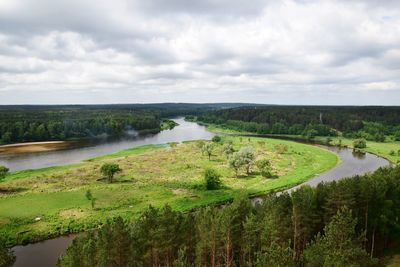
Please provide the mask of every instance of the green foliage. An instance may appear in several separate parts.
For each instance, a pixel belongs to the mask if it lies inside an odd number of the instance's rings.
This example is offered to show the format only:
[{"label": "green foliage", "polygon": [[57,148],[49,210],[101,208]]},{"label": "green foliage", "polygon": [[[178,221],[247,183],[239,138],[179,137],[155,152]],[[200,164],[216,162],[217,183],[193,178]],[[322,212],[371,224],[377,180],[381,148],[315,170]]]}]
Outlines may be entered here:
[{"label": "green foliage", "polygon": [[161,129],[164,130],[170,130],[179,125],[179,124],[172,120],[168,119],[163,119],[161,125]]},{"label": "green foliage", "polygon": [[265,158],[261,159],[256,161],[256,165],[258,169],[259,170],[261,175],[266,178],[271,178],[275,175],[272,174],[272,168],[271,164],[269,160]]},{"label": "green foliage", "polygon": [[210,111],[198,117],[198,121],[210,124],[215,124],[223,128],[241,132],[264,134],[295,135],[301,135],[311,139],[317,136],[336,136],[340,131],[345,136],[351,138],[364,138],[368,140],[379,142],[384,142],[387,135],[396,135],[400,141],[400,131],[398,127],[400,123],[400,107],[331,107],[309,106],[265,106],[263,107],[244,107],[229,109]]},{"label": "green foliage", "polygon": [[247,176],[248,175],[251,173],[251,169],[254,164],[255,160],[255,155],[254,151],[252,147],[243,147],[237,152],[237,156],[244,167],[246,171]]},{"label": "green foliage", "polygon": [[85,196],[88,200],[91,200],[93,198],[93,194],[92,196],[91,190],[87,190]]},{"label": "green foliage", "polygon": [[214,147],[213,143],[207,142],[206,144],[205,142],[202,148],[202,152],[207,155],[209,160],[211,160],[212,152],[213,154]]},{"label": "green foliage", "polygon": [[221,176],[216,170],[212,169],[206,169],[204,173],[204,176],[205,186],[207,190],[215,190],[220,188],[222,184],[221,180]]},{"label": "green foliage", "polygon": [[285,144],[277,144],[276,146],[275,144],[275,149],[279,154],[283,154],[287,152],[288,150],[288,146]]},{"label": "green foliage", "polygon": [[274,242],[273,242],[270,246],[266,248],[265,252],[264,252],[257,254],[257,256],[255,266],[258,267],[272,266],[281,267],[288,267],[292,266],[292,267],[296,266],[296,263],[293,258],[293,252],[292,248],[288,245],[283,247]]},{"label": "green foliage", "polygon": [[[0,110],[0,143],[13,143],[33,141],[63,140],[87,138],[91,138],[104,135],[113,136],[121,136],[126,134],[128,130],[133,129],[140,132],[158,132],[162,129],[158,111],[139,109],[135,109],[113,106],[107,108],[92,106],[71,106],[69,107],[47,107],[49,108],[31,107],[14,109]],[[171,125],[170,121],[167,125]]]},{"label": "green foliage", "polygon": [[103,176],[104,175],[108,180],[108,182],[112,183],[115,174],[122,171],[122,169],[120,169],[119,165],[114,163],[107,163],[103,164],[100,170]]},{"label": "green foliage", "polygon": [[357,139],[353,141],[353,147],[358,149],[362,149],[367,147],[366,142],[366,140],[364,139]]},{"label": "green foliage", "polygon": [[7,167],[0,165],[0,182],[4,179],[9,171],[9,169]]},{"label": "green foliage", "polygon": [[[400,167],[379,169],[376,173],[342,180],[337,182],[319,184],[317,188],[303,187],[289,195],[288,193],[267,196],[261,204],[252,206],[246,197],[239,198],[224,207],[204,207],[189,213],[175,211],[169,206],[159,209],[150,207],[142,213],[138,219],[125,221],[119,218],[107,222],[97,231],[77,238],[60,259],[59,266],[239,266],[247,267],[256,266],[302,266],[311,267],[327,266],[331,267],[354,266],[378,266],[375,255],[381,256],[388,246],[397,242],[400,232],[397,219],[400,214],[400,182],[398,178],[400,174]],[[366,252],[373,251],[373,258]]]},{"label": "green foliage", "polygon": [[[62,166],[18,172],[9,174],[0,186],[16,192],[0,198],[0,235],[5,236],[10,244],[39,241],[49,235],[54,236],[96,228],[104,223],[108,217],[123,216],[125,220],[135,218],[150,204],[161,207],[168,202],[175,210],[186,211],[205,205],[228,202],[242,194],[255,195],[264,194],[273,190],[281,190],[302,182],[335,166],[337,162],[337,156],[329,151],[315,147],[294,142],[253,137],[252,144],[256,155],[264,155],[268,150],[268,157],[274,164],[274,169],[281,174],[280,179],[266,181],[257,171],[248,179],[232,179],[234,172],[225,164],[226,160],[222,152],[223,147],[215,144],[212,161],[201,155],[196,142],[187,142],[171,150],[165,146],[154,148],[139,148],[109,155],[99,159],[68,166]],[[99,168],[106,162],[118,163],[124,171],[123,176],[118,183],[104,183],[99,177]],[[208,168],[212,168],[222,175],[221,180],[224,186],[219,190],[204,190],[204,170]],[[293,154],[278,155],[274,149],[276,143],[289,143]],[[232,146],[238,150],[241,146],[238,137],[223,136],[224,144],[232,142]],[[91,208],[91,201],[86,200],[85,193],[89,188],[95,199],[95,208]],[[33,219],[39,215],[43,218],[39,223],[33,223]],[[18,234],[21,229],[31,229],[28,233]],[[266,142],[263,146],[259,145],[259,141]],[[25,189],[21,192],[17,191],[20,187]],[[240,170],[244,172],[243,165]]]},{"label": "green foliage", "polygon": [[221,137],[217,135],[216,135],[212,138],[212,142],[217,143],[221,142]]},{"label": "green foliage", "polygon": [[15,257],[13,253],[5,246],[5,243],[1,236],[0,238],[0,267],[7,267],[12,266],[15,260]]},{"label": "green foliage", "polygon": [[91,190],[87,190],[85,195],[87,199],[91,202],[91,206],[93,210],[95,207],[96,198],[94,198],[92,192],[91,194]]},{"label": "green foliage", "polygon": [[356,226],[356,222],[348,208],[344,207],[338,211],[329,224],[324,227],[324,236],[317,235],[316,239],[308,245],[304,252],[304,255],[306,266],[338,266],[336,267],[345,266],[373,266],[375,262],[371,258],[363,248],[362,245],[361,238],[357,236],[355,230]]},{"label": "green foliage", "polygon": [[235,150],[234,151],[233,143],[231,142],[227,142],[223,147],[222,152],[223,150],[224,155],[228,158],[233,154]]},{"label": "green foliage", "polygon": [[235,175],[238,176],[239,171],[244,165],[244,163],[242,159],[238,153],[234,153],[228,160],[229,166],[231,168],[235,171]]},{"label": "green foliage", "polygon": [[255,160],[255,154],[252,147],[242,147],[239,151],[235,153],[230,157],[228,161],[229,165],[235,172],[236,176],[238,176],[239,170],[243,167],[246,171],[247,176],[251,173],[251,169],[254,164]]}]

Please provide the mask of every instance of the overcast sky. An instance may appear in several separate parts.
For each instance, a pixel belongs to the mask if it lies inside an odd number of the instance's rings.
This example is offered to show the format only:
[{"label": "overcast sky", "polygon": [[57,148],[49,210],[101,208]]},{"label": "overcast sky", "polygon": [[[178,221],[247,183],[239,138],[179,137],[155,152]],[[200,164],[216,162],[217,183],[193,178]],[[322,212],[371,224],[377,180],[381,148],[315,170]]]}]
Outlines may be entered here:
[{"label": "overcast sky", "polygon": [[313,104],[400,105],[400,1],[368,0],[321,1],[295,0],[280,1],[242,0],[111,0],[0,0],[0,104],[119,103],[174,102],[247,102],[281,104]]}]

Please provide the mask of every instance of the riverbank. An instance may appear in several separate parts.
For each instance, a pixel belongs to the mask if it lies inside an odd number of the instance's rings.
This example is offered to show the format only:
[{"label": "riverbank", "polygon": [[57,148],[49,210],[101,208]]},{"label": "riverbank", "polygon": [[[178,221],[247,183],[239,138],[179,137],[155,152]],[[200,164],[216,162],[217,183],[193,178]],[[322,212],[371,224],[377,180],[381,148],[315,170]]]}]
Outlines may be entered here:
[{"label": "riverbank", "polygon": [[[50,168],[42,170],[33,170],[11,175],[0,186],[5,193],[0,198],[0,233],[7,238],[9,245],[33,242],[68,233],[79,232],[95,228],[110,218],[120,216],[130,220],[136,217],[149,205],[160,207],[168,203],[176,210],[185,211],[203,206],[227,202],[243,194],[251,196],[282,190],[303,182],[334,167],[339,160],[334,153],[314,146],[287,141],[257,138],[223,137],[224,141],[232,141],[236,150],[243,146],[253,146],[260,158],[264,156],[271,160],[278,179],[266,179],[256,172],[249,176],[243,174],[236,178],[234,171],[228,168],[226,159],[222,152],[222,145],[216,145],[211,161],[199,149],[196,142],[189,142],[178,145],[143,147],[128,150],[66,167]],[[203,173],[205,168],[215,168],[221,174],[224,186],[221,190],[208,191],[203,188]],[[123,171],[118,177],[115,183],[109,184],[101,180],[99,169],[103,163],[112,161],[119,164]],[[84,195],[89,188],[97,200],[94,209]],[[286,144],[289,150],[279,154],[276,144]]]},{"label": "riverbank", "polygon": [[[304,136],[296,135],[290,135],[270,134],[266,135],[258,134],[252,132],[238,131],[227,128],[222,127],[214,124],[210,124],[200,123],[202,125],[206,126],[209,131],[219,134],[237,135],[254,136],[259,136],[297,141],[305,141],[311,143],[318,143],[328,145],[339,146],[353,148],[353,143],[354,139],[339,137],[330,137],[322,136],[318,136],[308,141]],[[386,159],[392,163],[396,164],[400,163],[400,141],[391,141],[381,142],[367,141],[367,147],[361,150],[373,154]]]},{"label": "riverbank", "polygon": [[0,154],[17,154],[30,153],[41,152],[61,150],[70,148],[78,145],[80,143],[77,141],[45,141],[41,142],[34,142],[22,143],[3,145],[0,146]]}]

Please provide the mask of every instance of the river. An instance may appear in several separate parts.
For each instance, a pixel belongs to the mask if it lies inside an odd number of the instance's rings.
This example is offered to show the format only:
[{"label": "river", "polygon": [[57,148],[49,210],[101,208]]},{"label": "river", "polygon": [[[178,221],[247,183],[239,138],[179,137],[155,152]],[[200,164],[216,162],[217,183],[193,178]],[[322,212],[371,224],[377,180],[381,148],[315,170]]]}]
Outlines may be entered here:
[{"label": "river", "polygon": [[9,154],[0,155],[0,164],[8,167],[12,172],[22,170],[43,168],[53,166],[77,163],[85,159],[115,152],[125,149],[150,144],[161,144],[171,142],[178,142],[202,139],[210,139],[215,135],[205,129],[207,128],[195,123],[187,122],[182,118],[178,118],[173,120],[180,125],[170,130],[164,130],[159,133],[142,136],[133,136],[130,138],[115,140],[110,140],[103,142],[94,143],[92,146],[88,146],[56,151],[43,152],[20,154],[11,155]]},{"label": "river", "polygon": [[[87,158],[115,152],[124,149],[147,144],[158,144],[170,142],[179,142],[200,139],[211,139],[215,134],[208,132],[206,128],[195,123],[187,122],[180,118],[174,120],[180,125],[171,130],[167,130],[151,136],[137,137],[133,139],[126,140],[122,140],[99,144],[92,147],[77,148],[68,150],[39,153],[15,156],[7,156],[0,159],[0,165],[5,164],[13,170],[20,170],[46,167],[63,164],[76,163]],[[364,174],[375,170],[381,167],[389,165],[388,161],[384,159],[368,153],[363,154],[355,153],[350,149],[322,146],[335,153],[340,157],[341,161],[337,166],[329,171],[314,178],[302,184],[314,186],[320,182],[338,180],[345,177]],[[24,246],[15,246],[13,250],[17,258],[14,267],[38,266],[45,267],[50,267],[55,265],[59,256],[63,253],[73,240],[74,236],[67,236],[48,240],[41,242]],[[255,203],[262,198],[254,198]],[[293,190],[298,187],[294,187],[288,191]]]}]

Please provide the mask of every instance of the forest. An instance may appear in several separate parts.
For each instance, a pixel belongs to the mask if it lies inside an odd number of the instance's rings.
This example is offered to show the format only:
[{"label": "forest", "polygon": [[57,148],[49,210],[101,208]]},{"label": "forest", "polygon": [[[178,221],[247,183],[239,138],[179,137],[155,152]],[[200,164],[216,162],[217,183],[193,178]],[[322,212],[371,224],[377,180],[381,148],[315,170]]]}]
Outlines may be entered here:
[{"label": "forest", "polygon": [[137,220],[131,221],[118,218],[111,220],[97,231],[84,234],[74,240],[72,246],[68,248],[66,255],[59,260],[58,266],[382,266],[382,260],[385,250],[399,246],[400,234],[400,166],[378,169],[375,173],[344,179],[338,182],[322,183],[315,188],[305,186],[290,194],[268,195],[261,204],[252,205],[248,198],[241,198],[228,205],[208,207],[186,213],[174,211],[168,205],[161,209],[150,207]]},{"label": "forest", "polygon": [[311,138],[315,136],[333,136],[342,135],[348,138],[364,138],[368,140],[381,142],[385,141],[385,136],[391,136],[396,140],[400,140],[400,107],[336,106],[263,106],[261,107],[242,107],[219,110],[207,112],[197,117],[198,121],[220,125],[234,130],[250,132],[261,134],[278,134],[301,135]]},{"label": "forest", "polygon": [[23,142],[59,140],[66,140],[99,137],[97,136],[103,135],[117,137],[123,135],[129,130],[134,130],[143,133],[156,133],[163,129],[162,123],[165,118],[190,114],[198,115],[203,113],[207,110],[211,110],[249,105],[250,104],[236,103],[200,104],[170,103],[162,103],[158,104],[126,104],[104,105],[55,105],[43,106],[37,105],[17,106],[0,106],[0,144],[7,144]]},{"label": "forest", "polygon": [[1,137],[0,142],[4,144],[21,142],[36,141],[61,140],[67,140],[83,138],[91,138],[101,135],[118,136],[122,135],[128,130],[156,132],[160,131],[160,118],[155,114],[146,111],[130,110],[108,110],[62,109],[57,110],[32,110],[20,110],[0,111],[0,133]]}]

